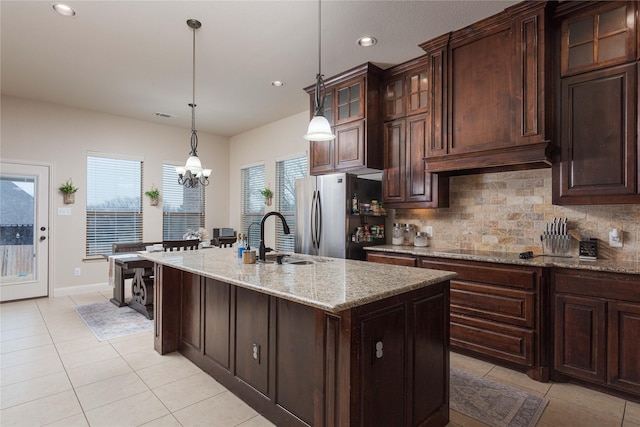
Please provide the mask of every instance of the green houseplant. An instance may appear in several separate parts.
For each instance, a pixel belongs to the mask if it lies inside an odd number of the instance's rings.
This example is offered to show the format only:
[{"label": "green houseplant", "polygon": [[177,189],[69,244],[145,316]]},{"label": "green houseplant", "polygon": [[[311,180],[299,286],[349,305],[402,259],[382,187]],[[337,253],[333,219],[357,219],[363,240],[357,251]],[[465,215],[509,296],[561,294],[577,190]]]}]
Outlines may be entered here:
[{"label": "green houseplant", "polygon": [[58,187],[58,189],[63,195],[63,200],[65,204],[73,204],[75,201],[75,194],[79,188],[74,186],[70,177],[66,182]]},{"label": "green houseplant", "polygon": [[146,191],[145,190],[145,195],[147,195],[150,199],[150,203],[152,206],[156,206],[158,204],[159,196],[160,195],[159,191],[155,185],[152,185],[151,189]]},{"label": "green houseplant", "polygon": [[271,189],[267,187],[259,192],[265,197],[265,203],[267,206],[271,206],[273,195],[273,193]]}]

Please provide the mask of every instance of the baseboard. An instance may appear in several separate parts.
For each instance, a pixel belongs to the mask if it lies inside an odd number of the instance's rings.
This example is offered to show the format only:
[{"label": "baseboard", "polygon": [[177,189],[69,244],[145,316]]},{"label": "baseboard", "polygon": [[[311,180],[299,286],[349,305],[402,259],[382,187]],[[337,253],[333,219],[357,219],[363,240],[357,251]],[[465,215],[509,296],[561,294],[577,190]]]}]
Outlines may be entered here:
[{"label": "baseboard", "polygon": [[54,297],[57,297],[73,295],[83,294],[95,292],[110,292],[114,289],[106,282],[104,283],[100,283],[84,285],[68,287],[58,288],[54,289]]}]

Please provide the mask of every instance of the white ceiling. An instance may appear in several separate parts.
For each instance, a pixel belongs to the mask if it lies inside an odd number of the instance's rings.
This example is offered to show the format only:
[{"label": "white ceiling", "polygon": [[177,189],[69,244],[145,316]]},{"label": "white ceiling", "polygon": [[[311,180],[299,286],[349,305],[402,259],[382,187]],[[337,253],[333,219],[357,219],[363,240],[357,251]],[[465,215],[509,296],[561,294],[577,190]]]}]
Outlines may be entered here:
[{"label": "white ceiling", "polygon": [[[71,18],[59,16],[51,10],[52,1],[0,0],[1,68],[1,94],[32,99],[188,128],[191,120],[189,106],[192,88],[192,33],[185,21],[191,17],[203,22],[196,35],[196,128],[228,137],[309,109],[309,98],[302,88],[314,84],[317,67],[317,19],[318,3],[314,0],[282,1],[100,1],[90,0],[65,2],[76,9],[78,16]],[[518,1],[348,1],[326,0],[322,2],[322,72],[328,77],[368,61],[385,68],[424,54],[418,44],[452,30],[458,29],[504,9]],[[355,40],[364,35],[376,36],[379,44],[369,48],[358,47]],[[153,116],[156,111],[176,115],[176,119],[164,119]],[[271,87],[272,80],[283,80],[286,86],[279,88]]]}]

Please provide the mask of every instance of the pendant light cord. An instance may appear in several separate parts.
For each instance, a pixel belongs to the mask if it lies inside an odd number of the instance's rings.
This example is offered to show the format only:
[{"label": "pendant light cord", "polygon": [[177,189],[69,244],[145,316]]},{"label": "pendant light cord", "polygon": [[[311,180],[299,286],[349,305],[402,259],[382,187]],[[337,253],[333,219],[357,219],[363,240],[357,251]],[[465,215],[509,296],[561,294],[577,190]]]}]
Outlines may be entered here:
[{"label": "pendant light cord", "polygon": [[315,100],[315,108],[314,115],[319,115],[323,114],[324,108],[324,95],[325,87],[322,73],[321,72],[321,0],[319,0],[318,3],[318,73],[316,77]]},{"label": "pendant light cord", "polygon": [[195,84],[196,54],[195,50],[196,40],[196,28],[192,26],[193,34],[192,64],[192,103],[188,105],[190,105],[192,112],[191,139],[191,151],[190,155],[197,156],[197,151],[198,139],[195,127],[195,106],[196,108],[195,99]]}]

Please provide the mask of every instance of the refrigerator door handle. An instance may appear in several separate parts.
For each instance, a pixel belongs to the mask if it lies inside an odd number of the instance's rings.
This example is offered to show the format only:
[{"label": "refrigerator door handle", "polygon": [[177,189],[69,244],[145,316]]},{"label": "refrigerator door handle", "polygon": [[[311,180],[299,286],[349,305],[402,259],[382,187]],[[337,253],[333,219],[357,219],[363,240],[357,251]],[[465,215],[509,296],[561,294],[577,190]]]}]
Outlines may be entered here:
[{"label": "refrigerator door handle", "polygon": [[317,193],[314,189],[313,193],[311,205],[310,226],[312,245],[315,249],[316,245],[315,234],[316,225],[315,223],[316,217],[316,193]]},{"label": "refrigerator door handle", "polygon": [[320,192],[318,192],[317,203],[317,211],[316,216],[317,220],[316,225],[316,240],[317,248],[320,249],[321,240],[322,226],[322,204],[320,196]]}]

